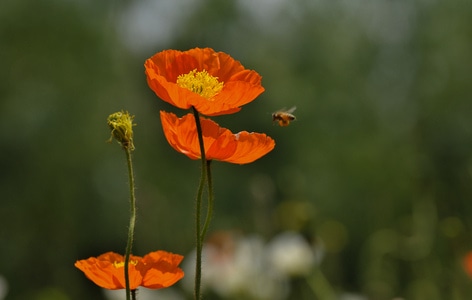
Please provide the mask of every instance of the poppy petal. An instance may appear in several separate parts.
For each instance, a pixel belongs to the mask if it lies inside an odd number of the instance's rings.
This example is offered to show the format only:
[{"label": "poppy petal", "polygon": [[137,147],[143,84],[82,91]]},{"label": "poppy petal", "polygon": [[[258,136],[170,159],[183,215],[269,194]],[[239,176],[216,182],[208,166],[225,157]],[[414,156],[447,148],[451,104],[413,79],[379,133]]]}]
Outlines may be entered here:
[{"label": "poppy petal", "polygon": [[257,133],[251,133],[244,131],[235,135],[236,137],[238,147],[233,155],[228,159],[226,161],[231,163],[242,164],[250,163],[260,158],[268,153],[275,148],[275,141],[271,138],[265,134]]},{"label": "poppy petal", "polygon": [[144,276],[142,286],[153,289],[156,289],[168,287],[174,284],[184,276],[184,272],[178,266],[182,260],[183,256],[176,254],[171,253],[164,251],[156,251],[150,253],[143,257],[143,262],[147,268],[146,275]]}]

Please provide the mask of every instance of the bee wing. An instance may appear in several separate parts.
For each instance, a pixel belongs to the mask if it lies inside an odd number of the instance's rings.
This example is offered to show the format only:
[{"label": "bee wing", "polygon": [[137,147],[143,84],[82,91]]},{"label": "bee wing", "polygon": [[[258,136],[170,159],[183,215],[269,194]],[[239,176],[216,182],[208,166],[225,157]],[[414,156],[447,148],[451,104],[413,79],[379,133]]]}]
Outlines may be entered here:
[{"label": "bee wing", "polygon": [[295,106],[294,106],[289,109],[285,111],[285,110],[283,111],[290,114],[294,112],[295,111],[297,107]]},{"label": "bee wing", "polygon": [[295,111],[297,107],[295,106],[291,107],[291,108],[287,110],[286,107],[280,109],[273,112],[274,113],[286,113],[290,114],[294,112]]},{"label": "bee wing", "polygon": [[285,112],[286,110],[285,106],[284,108],[274,111],[272,114],[280,113],[281,112]]}]

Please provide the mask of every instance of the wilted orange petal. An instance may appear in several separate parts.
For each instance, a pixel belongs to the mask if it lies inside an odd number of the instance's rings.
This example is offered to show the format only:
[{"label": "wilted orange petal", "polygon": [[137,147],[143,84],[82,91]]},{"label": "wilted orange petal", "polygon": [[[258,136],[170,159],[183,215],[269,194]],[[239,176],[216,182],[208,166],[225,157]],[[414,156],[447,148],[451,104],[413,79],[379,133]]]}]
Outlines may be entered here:
[{"label": "wilted orange petal", "polygon": [[[205,118],[200,118],[202,128],[206,159],[209,160],[218,160],[232,163],[243,164],[253,162],[269,152],[274,148],[275,144],[273,139],[264,134],[256,133],[241,132],[237,134],[233,134],[227,129],[221,127],[213,121]],[[177,118],[174,114],[161,111],[160,114],[164,133],[170,145],[176,150],[186,155],[192,159],[196,159],[200,158],[200,150],[194,117],[191,113],[186,115],[181,118]]]},{"label": "wilted orange petal", "polygon": [[[237,61],[227,54],[222,52],[216,52],[210,48],[196,48],[186,51],[168,50],[157,53],[145,62],[145,71],[149,87],[163,100],[171,104],[180,108],[187,109],[193,106],[201,113],[205,115],[219,115],[233,113],[239,111],[241,106],[252,101],[265,90],[261,85],[261,76],[256,72],[252,70],[247,70]],[[177,85],[176,82],[179,75],[186,74],[195,69],[199,72],[205,70],[212,76],[217,77],[219,81],[224,83],[223,89],[209,100],[199,95]]]}]

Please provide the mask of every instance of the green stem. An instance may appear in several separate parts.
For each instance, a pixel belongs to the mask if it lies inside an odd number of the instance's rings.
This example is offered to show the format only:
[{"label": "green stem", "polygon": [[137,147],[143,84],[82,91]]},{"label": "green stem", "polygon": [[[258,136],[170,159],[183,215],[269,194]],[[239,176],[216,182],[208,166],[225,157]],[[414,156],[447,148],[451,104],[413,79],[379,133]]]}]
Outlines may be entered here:
[{"label": "green stem", "polygon": [[204,144],[203,139],[203,135],[198,111],[193,107],[192,108],[195,119],[200,149],[202,166],[201,169],[201,176],[196,198],[196,256],[195,279],[195,283],[194,296],[195,300],[201,300],[201,277],[202,255],[203,241],[204,237],[201,231],[201,218],[202,196],[206,178],[206,161]]},{"label": "green stem", "polygon": [[[124,147],[126,155],[128,167],[129,178],[130,200],[130,221],[128,231],[128,237],[126,249],[124,267],[126,291],[126,300],[130,300],[131,290],[130,291],[129,268],[129,264],[130,256],[132,251],[132,247],[134,235],[134,231],[136,218],[136,207],[135,188],[133,168],[132,163],[131,152],[132,150],[128,147]],[[133,290],[133,299],[135,299],[135,294]]]},{"label": "green stem", "polygon": [[207,177],[208,187],[208,201],[207,214],[206,218],[201,235],[202,239],[205,237],[212,217],[213,211],[214,202],[213,191],[212,181],[211,168],[211,160],[208,160],[206,164]]}]

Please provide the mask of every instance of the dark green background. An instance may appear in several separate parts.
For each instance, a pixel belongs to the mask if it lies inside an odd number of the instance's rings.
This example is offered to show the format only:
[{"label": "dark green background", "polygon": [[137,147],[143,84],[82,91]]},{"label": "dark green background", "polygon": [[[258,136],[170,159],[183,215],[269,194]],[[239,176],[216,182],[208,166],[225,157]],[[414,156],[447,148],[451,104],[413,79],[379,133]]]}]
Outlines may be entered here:
[{"label": "dark green background", "polygon": [[[213,118],[234,132],[242,130],[265,132],[276,140],[276,149],[253,164],[243,166],[214,162],[216,208],[211,230],[239,229],[247,233],[258,233],[269,239],[281,230],[294,229],[323,240],[327,251],[320,268],[337,293],[359,293],[370,299],[471,299],[472,280],[464,274],[460,259],[471,247],[472,191],[472,7],[469,1],[410,0],[346,1],[286,1],[280,11],[270,16],[274,3],[254,1],[271,18],[257,19],[233,0],[201,0],[185,9],[184,17],[156,30],[166,32],[167,39],[146,40],[146,47],[129,47],[122,38],[127,28],[140,19],[122,18],[141,1],[101,1],[5,0],[0,3],[0,272],[10,285],[7,299],[103,299],[98,288],[73,267],[74,261],[108,251],[124,252],[129,212],[125,155],[118,145],[105,143],[110,134],[105,121],[109,114],[124,109],[135,115],[135,165],[139,214],[134,252],[139,256],[159,248],[186,255],[193,247],[194,198],[199,178],[200,164],[171,149],[163,137],[158,110],[186,113],[160,101],[147,86],[142,63],[154,53],[170,48],[182,50],[207,46],[228,53],[262,75],[266,92],[237,114]],[[272,124],[270,114],[276,109],[297,105],[297,121],[285,129]],[[155,1],[149,13],[159,18],[172,1]],[[305,216],[297,214],[298,205],[311,208]],[[256,201],[253,190],[267,196],[263,202]]]}]

